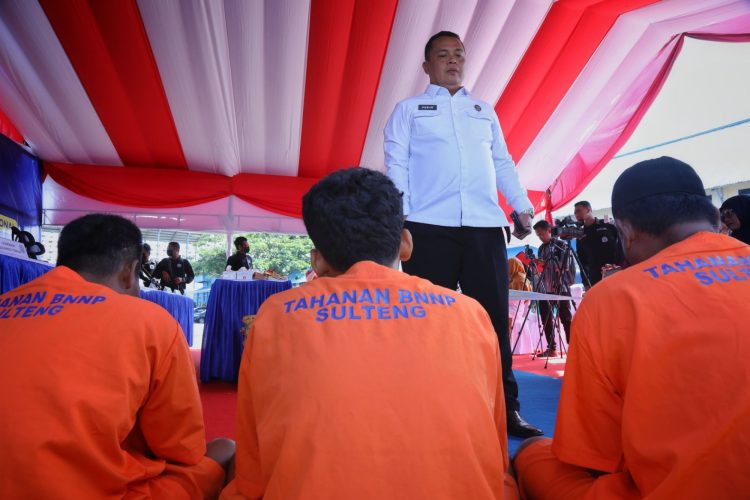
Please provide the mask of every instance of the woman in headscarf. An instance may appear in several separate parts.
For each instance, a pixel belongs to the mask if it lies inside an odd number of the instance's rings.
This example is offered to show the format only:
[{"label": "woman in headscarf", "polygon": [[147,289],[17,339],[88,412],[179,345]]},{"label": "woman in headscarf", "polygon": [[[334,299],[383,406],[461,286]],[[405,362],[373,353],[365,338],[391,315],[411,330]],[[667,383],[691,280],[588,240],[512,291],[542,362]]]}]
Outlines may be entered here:
[{"label": "woman in headscarf", "polygon": [[[524,265],[521,260],[515,257],[508,258],[509,276],[509,289],[527,291],[532,291],[532,286],[527,277]],[[514,320],[525,315],[525,308],[529,301],[523,301],[513,300],[509,302],[509,315],[508,322],[512,340],[513,336],[513,332]],[[516,332],[519,336],[522,332]]]},{"label": "woman in headscarf", "polygon": [[521,260],[515,257],[508,258],[509,274],[509,288],[515,290],[532,291],[532,287],[526,276],[525,268]]},{"label": "woman in headscarf", "polygon": [[747,244],[750,244],[750,196],[744,195],[737,195],[726,200],[721,206],[720,210],[722,222],[731,230],[731,236]]}]

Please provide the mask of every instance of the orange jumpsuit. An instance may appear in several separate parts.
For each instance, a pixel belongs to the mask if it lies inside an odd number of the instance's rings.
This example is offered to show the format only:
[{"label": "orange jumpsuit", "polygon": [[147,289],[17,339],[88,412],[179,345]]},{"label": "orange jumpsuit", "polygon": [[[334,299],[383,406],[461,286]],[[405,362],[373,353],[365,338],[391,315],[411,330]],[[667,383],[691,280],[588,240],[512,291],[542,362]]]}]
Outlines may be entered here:
[{"label": "orange jumpsuit", "polygon": [[[750,247],[723,235],[701,232],[667,248],[650,259],[606,279],[588,292],[573,322],[574,334],[566,367],[554,438],[537,442],[520,453],[515,462],[521,492],[529,498],[657,498],[670,499],[739,498],[747,495],[750,488],[750,366],[746,359],[750,354]],[[595,479],[587,469],[606,473]]]},{"label": "orange jumpsuit", "polygon": [[[222,498],[306,499],[486,499],[503,498],[508,464],[505,413],[497,338],[485,310],[473,299],[372,262],[359,262],[343,275],[335,278],[319,278],[301,287],[270,297],[261,307],[248,338],[240,370],[239,387],[236,478],[222,493]],[[518,494],[511,478],[507,486],[511,499]]]},{"label": "orange jumpsuit", "polygon": [[202,412],[193,365],[188,346],[177,322],[157,305],[87,281],[69,268],[59,267],[39,278],[0,297],[0,381],[0,498],[102,499],[107,498],[201,498],[218,494],[225,476],[218,463],[205,457],[206,447]]}]

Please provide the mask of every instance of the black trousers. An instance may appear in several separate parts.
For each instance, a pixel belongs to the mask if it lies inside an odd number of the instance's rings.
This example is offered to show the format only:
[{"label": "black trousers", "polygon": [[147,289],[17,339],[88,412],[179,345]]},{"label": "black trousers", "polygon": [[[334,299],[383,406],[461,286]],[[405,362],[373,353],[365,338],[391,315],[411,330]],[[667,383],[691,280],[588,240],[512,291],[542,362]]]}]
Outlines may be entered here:
[{"label": "black trousers", "polygon": [[401,265],[406,273],[427,279],[437,285],[456,290],[459,284],[462,292],[478,301],[488,313],[499,341],[506,408],[507,412],[519,410],[518,386],[512,371],[512,358],[508,325],[508,271],[504,228],[447,227],[406,221],[405,226],[412,234],[414,247],[411,259]]},{"label": "black trousers", "polygon": [[550,301],[539,301],[540,318],[543,323],[546,341],[549,349],[557,349],[557,344],[555,336],[554,327],[555,318],[552,309],[556,304],[558,308],[557,311],[565,332],[566,342],[569,346],[570,340],[570,335],[572,316],[570,305],[570,301],[548,302]]}]

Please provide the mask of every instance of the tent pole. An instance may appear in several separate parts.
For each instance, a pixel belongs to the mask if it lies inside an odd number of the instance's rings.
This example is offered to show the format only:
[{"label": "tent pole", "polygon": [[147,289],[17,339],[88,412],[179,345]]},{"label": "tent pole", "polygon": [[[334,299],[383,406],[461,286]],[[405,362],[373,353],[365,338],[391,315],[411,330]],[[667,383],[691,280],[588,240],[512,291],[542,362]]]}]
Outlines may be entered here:
[{"label": "tent pole", "polygon": [[228,198],[228,213],[226,226],[226,251],[227,259],[232,253],[232,237],[234,222],[234,215],[233,211],[234,207],[234,196],[230,195]]}]

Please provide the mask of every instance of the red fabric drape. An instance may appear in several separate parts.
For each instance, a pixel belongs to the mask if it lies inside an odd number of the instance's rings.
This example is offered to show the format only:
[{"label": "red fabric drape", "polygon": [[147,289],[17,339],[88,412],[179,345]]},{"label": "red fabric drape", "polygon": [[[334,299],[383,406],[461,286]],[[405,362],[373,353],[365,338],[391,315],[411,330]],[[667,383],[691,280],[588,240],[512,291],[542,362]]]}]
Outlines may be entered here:
[{"label": "red fabric drape", "polygon": [[514,159],[520,159],[536,137],[618,18],[623,14],[653,3],[658,0],[561,0],[554,3],[495,107],[503,129],[508,148]]},{"label": "red fabric drape", "polygon": [[88,0],[69,0],[65,2],[41,0],[41,5],[90,99],[124,165],[187,169],[187,164],[152,50],[135,0],[123,0],[115,2],[99,2]]},{"label": "red fabric drape", "polygon": [[750,33],[742,34],[728,34],[684,33],[679,36],[672,50],[645,96],[621,133],[602,158],[591,168],[583,162],[574,161],[569,164],[552,185],[551,194],[548,210],[554,210],[562,207],[573,201],[614,156],[632,135],[636,128],[643,118],[663,86],[682,48],[685,36],[693,38],[710,41],[727,42],[750,42]]},{"label": "red fabric drape", "polygon": [[23,143],[23,137],[6,115],[0,109],[0,134],[2,134],[18,143]]},{"label": "red fabric drape", "polygon": [[320,177],[337,169],[359,165],[375,100],[396,10],[397,0],[314,0],[311,5],[307,66],[299,165],[299,175],[305,177]]},{"label": "red fabric drape", "polygon": [[[45,170],[56,182],[77,194],[99,201],[121,205],[145,208],[179,208],[213,201],[232,195],[265,210],[291,217],[301,217],[301,198],[318,179],[254,174],[241,174],[231,177],[208,173],[189,171],[172,171],[159,168],[130,167],[132,168],[45,163]],[[164,191],[154,190],[151,186],[165,185]],[[146,178],[149,186],[143,185]]]}]

